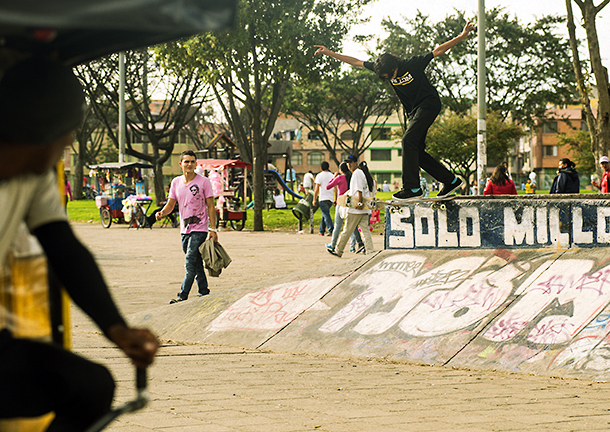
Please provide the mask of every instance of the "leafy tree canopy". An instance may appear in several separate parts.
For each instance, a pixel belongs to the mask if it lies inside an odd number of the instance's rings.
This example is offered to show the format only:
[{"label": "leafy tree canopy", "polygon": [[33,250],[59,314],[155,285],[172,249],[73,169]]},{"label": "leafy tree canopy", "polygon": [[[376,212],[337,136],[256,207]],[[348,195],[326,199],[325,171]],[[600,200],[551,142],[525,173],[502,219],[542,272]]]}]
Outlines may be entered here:
[{"label": "leafy tree canopy", "polygon": [[[466,180],[466,187],[470,187],[472,176],[476,174],[477,141],[477,120],[476,115],[463,116],[452,113],[448,113],[434,123],[427,134],[427,151],[434,157],[445,164]],[[515,124],[504,122],[498,113],[490,112],[487,118],[487,155],[490,166],[498,165],[504,161],[515,140],[524,135],[521,127]]]},{"label": "leafy tree canopy", "polygon": [[322,141],[337,164],[340,162],[341,152],[360,156],[370,144],[370,131],[365,133],[365,123],[372,122],[378,125],[383,125],[393,110],[393,105],[383,83],[371,71],[354,68],[347,71],[336,74],[319,83],[304,82],[300,85],[289,87],[285,101],[283,110],[296,118],[311,130],[315,129],[322,132]]},{"label": "leafy tree canopy", "polygon": [[[535,118],[544,116],[548,104],[562,105],[572,100],[575,93],[574,72],[571,65],[569,41],[559,34],[558,27],[566,21],[562,17],[545,16],[530,24],[523,24],[516,18],[511,18],[501,7],[487,11],[486,59],[487,69],[487,105],[490,110],[498,113],[503,120],[509,118],[532,126]],[[454,112],[461,114],[467,113],[476,102],[477,68],[477,38],[469,38],[434,60],[427,68],[427,74],[438,90],[444,105]],[[428,17],[418,12],[414,19],[399,20],[404,26],[390,19],[383,21],[384,28],[389,32],[389,36],[378,44],[377,52],[389,52],[402,57],[409,57],[431,51],[437,46],[459,34],[467,21],[464,12],[457,11],[438,23],[430,23]]]}]

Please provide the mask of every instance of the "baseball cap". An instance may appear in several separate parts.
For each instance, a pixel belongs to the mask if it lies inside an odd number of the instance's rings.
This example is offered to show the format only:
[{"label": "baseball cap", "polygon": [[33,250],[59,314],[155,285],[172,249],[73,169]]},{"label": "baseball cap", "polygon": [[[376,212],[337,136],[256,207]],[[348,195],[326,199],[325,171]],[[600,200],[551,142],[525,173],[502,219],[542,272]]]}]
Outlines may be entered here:
[{"label": "baseball cap", "polygon": [[348,155],[344,160],[344,162],[348,163],[351,162],[356,162],[359,160],[353,155]]},{"label": "baseball cap", "polygon": [[0,138],[9,142],[44,145],[55,141],[78,127],[81,123],[84,115],[85,103],[84,93],[81,84],[70,68],[55,61],[39,58],[33,58],[19,63],[7,70],[0,82]]},{"label": "baseball cap", "polygon": [[601,157],[599,162],[601,163],[604,162],[610,162],[610,160],[607,156],[603,156]]}]

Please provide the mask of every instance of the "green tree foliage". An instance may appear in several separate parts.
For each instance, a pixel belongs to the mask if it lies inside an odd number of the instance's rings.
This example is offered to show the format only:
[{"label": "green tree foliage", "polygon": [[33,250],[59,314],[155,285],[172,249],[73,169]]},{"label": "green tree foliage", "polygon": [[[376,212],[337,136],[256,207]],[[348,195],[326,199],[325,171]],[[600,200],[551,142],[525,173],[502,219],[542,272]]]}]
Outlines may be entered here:
[{"label": "green tree foliage", "polygon": [[358,14],[362,5],[370,0],[240,0],[236,26],[231,30],[220,33],[207,33],[173,45],[166,58],[178,68],[193,61],[201,64],[204,69],[203,76],[213,87],[216,97],[231,128],[243,160],[253,163],[254,219],[254,230],[263,231],[262,211],[264,207],[263,194],[266,147],[283,103],[289,81],[294,77],[314,81],[328,72],[330,63],[328,59],[314,58],[314,44],[325,44],[329,46],[339,46],[352,24],[359,21]]},{"label": "green tree foliage", "polygon": [[[573,68],[576,78],[577,85],[583,112],[583,117],[588,126],[591,142],[591,152],[595,155],[595,159],[610,152],[610,94],[607,68],[603,66],[600,51],[598,36],[596,28],[596,20],[598,15],[610,2],[609,0],[602,0],[596,6],[594,0],[566,0],[567,24],[573,60]],[[580,12],[582,19],[581,23],[586,33],[591,72],[598,90],[598,101],[596,109],[592,108],[591,99],[592,89],[587,76],[586,65],[580,61],[579,44],[576,38],[576,29],[572,4],[576,4]],[[597,166],[598,174],[602,174],[601,168]]]},{"label": "green tree foliage", "polygon": [[[193,64],[185,64],[180,70],[164,67],[158,55],[152,55],[148,49],[125,52],[126,80],[125,84],[126,104],[126,121],[129,134],[126,140],[126,153],[153,164],[155,198],[157,202],[165,201],[165,188],[163,178],[163,166],[170,158],[181,131],[194,117],[200,110],[207,97],[207,86]],[[118,131],[117,127],[119,103],[118,90],[119,86],[118,61],[118,54],[114,54],[78,68],[78,76],[83,82],[92,84],[84,86],[88,99],[98,118],[104,125],[108,136],[118,149]],[[157,104],[153,104],[153,96],[160,88],[166,95],[165,99]],[[132,144],[146,142],[150,144],[149,152],[138,151]],[[164,48],[157,48],[162,53]]]},{"label": "green tree foliage", "polygon": [[597,166],[596,158],[591,148],[591,136],[589,132],[579,130],[569,135],[563,134],[557,134],[557,142],[559,146],[568,146],[570,157],[575,163],[579,172],[587,174],[595,173]]},{"label": "green tree foliage", "polygon": [[[477,135],[477,120],[476,115],[470,115],[464,116],[452,113],[448,113],[436,121],[429,130],[427,137],[427,151],[434,157],[446,165],[457,174],[465,179],[465,188],[469,188],[472,183],[471,178],[476,175]],[[500,114],[491,112],[487,118],[487,154],[490,167],[496,165],[504,161],[514,141],[523,135],[521,127],[515,124],[504,122]]]},{"label": "green tree foliage", "polygon": [[[574,72],[571,65],[569,42],[558,34],[558,27],[566,21],[561,17],[545,16],[530,24],[523,24],[516,18],[512,18],[499,7],[487,11],[486,59],[487,65],[487,105],[490,110],[498,113],[502,119],[510,118],[523,124],[533,125],[536,118],[543,117],[548,103],[561,105],[573,99],[575,93]],[[467,113],[476,102],[477,68],[477,39],[473,37],[464,41],[431,62],[427,69],[428,76],[439,91],[444,106],[458,114]],[[430,23],[428,17],[419,13],[412,19],[393,21],[389,19],[383,22],[384,27],[390,35],[378,45],[378,52],[389,52],[402,57],[424,54],[460,33],[467,20],[463,12],[457,11],[439,23]]]},{"label": "green tree foliage", "polygon": [[306,82],[288,89],[283,110],[297,119],[310,130],[319,130],[322,134],[322,142],[338,166],[342,152],[359,156],[372,144],[369,140],[371,128],[365,135],[365,124],[373,123],[375,127],[383,126],[393,111],[393,104],[382,82],[371,71],[354,68],[347,71],[332,75],[321,83],[310,83]]}]

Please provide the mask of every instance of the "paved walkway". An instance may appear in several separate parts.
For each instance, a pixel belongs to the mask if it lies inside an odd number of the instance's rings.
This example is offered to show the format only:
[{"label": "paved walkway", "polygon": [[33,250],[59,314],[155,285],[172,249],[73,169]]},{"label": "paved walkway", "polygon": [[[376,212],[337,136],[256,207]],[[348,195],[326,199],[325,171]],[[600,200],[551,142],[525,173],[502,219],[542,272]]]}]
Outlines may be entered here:
[{"label": "paved walkway", "polygon": [[[187,345],[165,340],[156,362],[150,371],[151,405],[141,412],[123,416],[107,430],[116,432],[181,431],[221,432],[366,431],[586,431],[610,429],[610,386],[605,383],[392,363],[377,359],[367,360],[249,351],[238,348],[203,345]],[[98,258],[115,297],[126,315],[164,305],[174,296],[182,278],[183,255],[179,248],[179,233],[174,229],[129,230],[124,226],[113,226],[106,231],[99,224],[75,226],[76,232]],[[229,289],[236,284],[285,276],[294,271],[327,264],[330,256],[323,250],[327,237],[279,232],[221,232],[220,239],[235,261],[211,286],[212,292]],[[118,382],[117,404],[133,398],[133,370],[119,352],[110,346],[86,317],[76,310],[73,315],[74,351],[110,366]],[[376,249],[383,248],[381,235],[374,238]]]}]

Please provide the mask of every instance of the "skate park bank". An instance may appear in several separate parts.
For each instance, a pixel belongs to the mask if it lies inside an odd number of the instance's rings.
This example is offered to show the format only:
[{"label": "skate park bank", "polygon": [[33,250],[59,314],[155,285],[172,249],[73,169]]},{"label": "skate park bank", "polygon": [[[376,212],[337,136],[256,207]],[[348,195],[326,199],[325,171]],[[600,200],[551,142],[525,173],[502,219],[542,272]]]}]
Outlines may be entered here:
[{"label": "skate park bank", "polygon": [[601,196],[572,196],[511,199],[458,198],[440,208],[430,203],[413,204],[386,216],[385,250],[362,257],[340,259],[329,256],[329,264],[295,273],[278,280],[242,284],[219,294],[150,310],[130,316],[132,323],[150,326],[164,340],[286,352],[334,355],[341,357],[380,358],[392,361],[572,377],[603,381],[609,377],[610,266],[610,201]]}]

